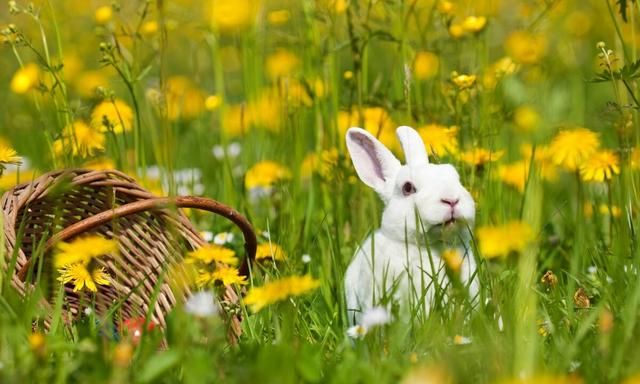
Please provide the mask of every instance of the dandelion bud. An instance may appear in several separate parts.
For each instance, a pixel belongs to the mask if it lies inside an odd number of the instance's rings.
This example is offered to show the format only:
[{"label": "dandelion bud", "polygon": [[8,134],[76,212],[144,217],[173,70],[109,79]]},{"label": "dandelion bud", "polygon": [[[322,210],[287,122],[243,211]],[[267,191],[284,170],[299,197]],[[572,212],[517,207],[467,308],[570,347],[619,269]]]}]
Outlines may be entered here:
[{"label": "dandelion bud", "polygon": [[17,6],[16,1],[10,1],[8,2],[9,12],[11,14],[17,14],[21,11],[20,10]]},{"label": "dandelion bud", "polygon": [[575,304],[577,308],[585,309],[590,307],[590,302],[589,297],[588,297],[584,288],[580,287],[581,288],[578,288],[574,294],[573,299]]},{"label": "dandelion bud", "polygon": [[127,342],[121,342],[114,347],[113,356],[113,361],[115,365],[122,368],[126,368],[129,364],[133,353],[133,348],[131,344]]},{"label": "dandelion bud", "polygon": [[558,279],[556,275],[550,270],[548,270],[543,276],[541,280],[542,283],[552,288],[556,286],[558,282]]},{"label": "dandelion bud", "polygon": [[46,341],[43,334],[38,332],[36,332],[29,335],[28,340],[29,346],[32,352],[38,356],[38,357],[43,358],[46,354]]}]

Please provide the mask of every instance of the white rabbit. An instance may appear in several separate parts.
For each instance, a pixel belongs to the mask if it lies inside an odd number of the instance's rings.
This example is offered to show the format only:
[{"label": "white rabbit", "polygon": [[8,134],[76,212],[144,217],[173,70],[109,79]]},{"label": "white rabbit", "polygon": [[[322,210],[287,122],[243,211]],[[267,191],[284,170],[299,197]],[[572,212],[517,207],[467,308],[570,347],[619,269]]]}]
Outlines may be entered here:
[{"label": "white rabbit", "polygon": [[461,184],[455,168],[449,164],[429,164],[426,149],[420,136],[412,127],[400,126],[396,132],[405,154],[406,165],[402,165],[390,151],[370,133],[360,128],[350,128],[346,134],[346,144],[356,171],[362,181],[377,192],[386,205],[383,214],[380,228],[370,235],[357,250],[345,276],[346,302],[350,321],[358,323],[363,310],[380,304],[384,297],[399,303],[401,312],[408,313],[408,305],[423,305],[427,314],[438,289],[435,284],[444,287],[448,281],[444,262],[440,257],[442,250],[454,247],[463,255],[463,261],[459,272],[461,280],[469,289],[470,296],[473,300],[477,294],[476,264],[469,245],[471,237],[469,231],[475,220],[475,204],[471,195]]}]

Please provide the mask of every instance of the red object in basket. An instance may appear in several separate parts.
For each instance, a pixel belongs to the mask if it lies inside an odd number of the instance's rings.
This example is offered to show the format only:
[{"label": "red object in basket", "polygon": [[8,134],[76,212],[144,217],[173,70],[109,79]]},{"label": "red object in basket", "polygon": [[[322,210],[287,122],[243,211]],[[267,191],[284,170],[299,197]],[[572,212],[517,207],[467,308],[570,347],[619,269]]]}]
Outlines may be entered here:
[{"label": "red object in basket", "polygon": [[[124,321],[123,324],[122,330],[125,336],[128,336],[133,344],[138,344],[142,335],[145,322],[146,321],[144,317],[137,317],[135,318],[131,318]],[[150,321],[147,326],[147,331],[151,331],[155,329],[157,325],[157,323]]]}]

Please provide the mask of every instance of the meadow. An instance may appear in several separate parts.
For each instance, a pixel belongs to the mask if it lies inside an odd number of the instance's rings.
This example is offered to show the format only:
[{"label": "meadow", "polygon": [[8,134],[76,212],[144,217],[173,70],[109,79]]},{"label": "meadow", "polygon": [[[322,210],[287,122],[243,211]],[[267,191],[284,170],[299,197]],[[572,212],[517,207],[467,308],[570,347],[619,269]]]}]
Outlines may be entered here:
[{"label": "meadow", "polygon": [[[62,283],[90,297],[113,278],[91,260],[113,251],[113,243],[93,238],[88,254],[74,255],[58,246],[56,267],[37,274],[35,288],[22,297],[12,286],[12,256],[0,245],[0,383],[57,382],[417,383],[640,383],[640,323],[639,185],[640,181],[640,2],[631,0],[368,0],[137,0],[133,1],[21,0],[0,4],[0,188],[2,192],[52,170],[66,168],[117,169],[135,178],[147,189],[160,196],[203,195],[232,206],[248,218],[258,234],[258,255],[246,279],[234,269],[244,254],[242,235],[227,222],[189,209],[186,214],[212,245],[203,252],[184,255],[200,268],[187,283],[209,294],[179,305],[168,315],[167,325],[136,334],[104,329],[105,321],[89,310],[73,323],[61,321]],[[394,129],[402,124],[416,128],[426,143],[432,163],[453,163],[478,206],[472,235],[480,286],[478,299],[469,301],[459,285],[445,286],[447,298],[435,301],[427,317],[405,321],[392,310],[369,327],[355,332],[348,320],[344,295],[344,273],[359,244],[379,226],[383,205],[378,196],[358,180],[345,145],[345,131],[354,125],[368,130],[403,159]],[[209,296],[228,287],[247,293],[234,310],[243,315],[242,334],[236,344],[227,341],[225,318]],[[43,328],[41,298],[49,298],[56,309],[52,329]],[[446,260],[448,275],[460,272],[456,256]],[[40,280],[56,282],[50,290],[39,289]],[[84,278],[70,268],[79,265]]]}]

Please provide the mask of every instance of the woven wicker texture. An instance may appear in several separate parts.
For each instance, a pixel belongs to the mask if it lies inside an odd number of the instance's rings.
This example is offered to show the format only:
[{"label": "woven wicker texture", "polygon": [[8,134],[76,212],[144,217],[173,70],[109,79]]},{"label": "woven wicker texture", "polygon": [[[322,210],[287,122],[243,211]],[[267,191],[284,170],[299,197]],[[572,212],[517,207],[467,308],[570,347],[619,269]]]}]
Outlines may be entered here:
[{"label": "woven wicker texture", "polygon": [[[32,256],[43,254],[44,271],[51,271],[51,248],[59,241],[66,241],[85,234],[99,234],[104,237],[118,239],[119,255],[100,258],[96,261],[104,267],[113,280],[111,285],[99,286],[95,298],[95,310],[98,315],[106,314],[109,308],[118,301],[124,301],[115,315],[117,321],[144,316],[148,311],[163,272],[180,261],[185,252],[203,246],[205,242],[184,214],[175,208],[194,208],[206,210],[224,216],[239,227],[245,238],[245,258],[240,273],[247,273],[248,259],[255,255],[256,239],[250,224],[236,211],[211,199],[192,197],[158,198],[141,187],[130,177],[118,171],[63,170],[46,174],[29,183],[20,185],[5,193],[0,201],[4,215],[5,244],[7,267],[15,257],[15,271],[12,284],[23,295],[33,286],[27,279],[34,274],[35,264]],[[165,326],[165,316],[178,301],[167,282],[161,282],[150,320]],[[80,315],[81,294],[74,292],[72,287],[65,286],[65,308],[72,319]],[[230,315],[230,336],[233,340],[240,335],[240,315]],[[221,299],[229,304],[237,303],[239,295],[229,286]],[[181,294],[188,294],[187,288]]]}]

